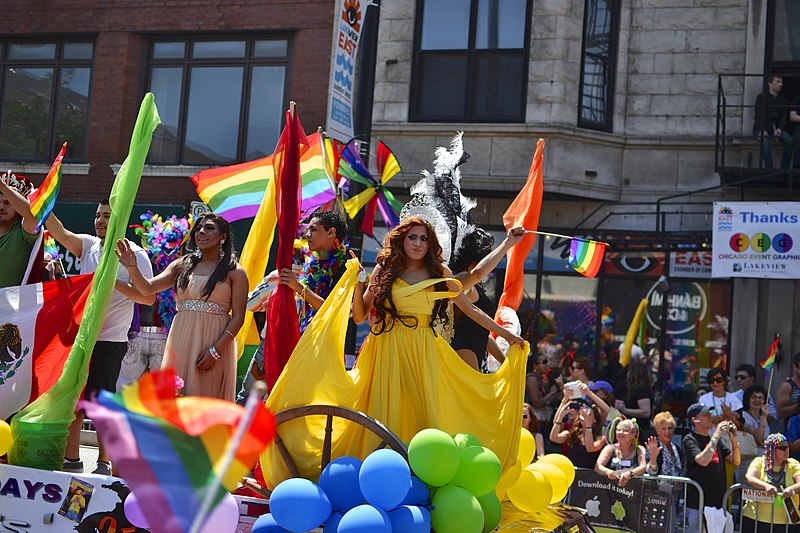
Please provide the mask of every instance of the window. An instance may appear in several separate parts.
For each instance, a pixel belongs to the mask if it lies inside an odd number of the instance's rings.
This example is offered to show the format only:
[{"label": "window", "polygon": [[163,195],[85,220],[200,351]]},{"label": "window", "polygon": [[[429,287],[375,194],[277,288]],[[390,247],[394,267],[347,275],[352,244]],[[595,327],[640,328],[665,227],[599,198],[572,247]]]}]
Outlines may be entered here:
[{"label": "window", "polygon": [[420,0],[418,12],[423,13],[417,28],[416,50],[411,111],[411,121],[465,122],[524,122],[527,78],[530,0]]},{"label": "window", "polygon": [[218,39],[198,39],[190,38],[160,39],[152,41],[149,52],[147,85],[154,94],[162,122],[154,135],[147,162],[155,164],[218,165],[256,159],[271,154],[276,146],[281,130],[285,100],[289,44],[286,39],[251,37],[226,37]]},{"label": "window", "polygon": [[52,162],[64,141],[69,141],[65,159],[71,161],[85,161],[90,87],[94,42],[82,40],[20,41],[0,39],[0,159],[39,162]]},{"label": "window", "polygon": [[616,54],[616,39],[619,13],[618,0],[586,0],[585,6],[581,80],[578,126],[605,131],[612,131],[615,62]]}]

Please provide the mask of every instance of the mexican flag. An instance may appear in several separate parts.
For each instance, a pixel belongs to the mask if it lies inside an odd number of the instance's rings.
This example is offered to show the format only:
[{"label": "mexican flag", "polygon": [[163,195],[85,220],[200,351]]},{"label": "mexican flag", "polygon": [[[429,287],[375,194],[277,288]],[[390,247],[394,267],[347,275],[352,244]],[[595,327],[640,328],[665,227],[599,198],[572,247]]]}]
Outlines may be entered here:
[{"label": "mexican flag", "polygon": [[0,420],[5,420],[45,392],[58,380],[77,333],[92,280],[92,273],[60,280],[0,289]]}]

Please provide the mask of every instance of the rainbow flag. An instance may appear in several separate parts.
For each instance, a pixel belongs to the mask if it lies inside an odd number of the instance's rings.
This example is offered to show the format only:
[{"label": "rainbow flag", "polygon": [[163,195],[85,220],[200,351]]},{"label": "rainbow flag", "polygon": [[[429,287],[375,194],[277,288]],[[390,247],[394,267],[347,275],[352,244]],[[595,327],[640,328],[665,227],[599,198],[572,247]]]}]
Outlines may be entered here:
[{"label": "rainbow flag", "polygon": [[200,397],[176,397],[175,371],[168,369],[144,374],[140,380],[119,393],[101,392],[95,401],[83,401],[79,404],[91,418],[120,473],[140,500],[142,512],[154,531],[166,533],[184,533],[188,532],[207,492],[219,479],[221,486],[214,502],[219,502],[224,494],[223,489],[230,491],[235,489],[239,480],[250,472],[259,456],[276,435],[274,419],[263,404],[259,404],[252,423],[234,453],[234,460],[228,472],[220,472],[221,464],[237,425],[246,412],[243,407],[223,400]]},{"label": "rainbow flag", "polygon": [[597,274],[602,264],[605,251],[607,244],[597,241],[575,238],[571,240],[569,263],[577,272],[589,278],[594,278]]},{"label": "rainbow flag", "polygon": [[32,213],[37,220],[36,232],[44,225],[45,221],[52,211],[55,205],[60,188],[62,177],[62,163],[67,147],[67,142],[64,142],[59,153],[55,159],[48,174],[40,187],[29,195],[30,208]]},{"label": "rainbow flag", "polygon": [[776,334],[775,338],[769,347],[768,352],[764,360],[759,363],[761,368],[765,370],[769,370],[773,367],[776,362],[779,347],[779,343],[780,337]]},{"label": "rainbow flag", "polygon": [[[273,155],[256,160],[234,165],[204,170],[191,177],[198,194],[214,213],[223,217],[230,222],[255,217],[266,190],[267,182],[274,177]],[[308,136],[309,148],[302,157],[300,163],[302,186],[302,201],[301,212],[309,214],[319,207],[335,199],[336,195],[334,182],[336,159],[332,142],[323,134],[318,132]]]}]

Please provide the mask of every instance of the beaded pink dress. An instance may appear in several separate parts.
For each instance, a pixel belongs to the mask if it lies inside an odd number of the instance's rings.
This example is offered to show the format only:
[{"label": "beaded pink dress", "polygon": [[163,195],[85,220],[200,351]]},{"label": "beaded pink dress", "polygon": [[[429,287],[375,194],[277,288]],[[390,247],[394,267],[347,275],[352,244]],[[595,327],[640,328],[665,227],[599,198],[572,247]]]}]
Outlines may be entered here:
[{"label": "beaded pink dress", "polygon": [[229,344],[226,350],[219,350],[220,358],[211,370],[201,371],[196,366],[196,361],[199,354],[220,339],[230,320],[231,300],[231,286],[229,278],[224,282],[217,284],[208,299],[201,296],[203,288],[207,282],[208,276],[192,274],[185,290],[176,290],[176,300],[177,310],[166,342],[165,353],[161,368],[173,367],[186,384],[182,393],[186,396],[205,396],[233,401],[235,397],[237,352],[235,342]]}]

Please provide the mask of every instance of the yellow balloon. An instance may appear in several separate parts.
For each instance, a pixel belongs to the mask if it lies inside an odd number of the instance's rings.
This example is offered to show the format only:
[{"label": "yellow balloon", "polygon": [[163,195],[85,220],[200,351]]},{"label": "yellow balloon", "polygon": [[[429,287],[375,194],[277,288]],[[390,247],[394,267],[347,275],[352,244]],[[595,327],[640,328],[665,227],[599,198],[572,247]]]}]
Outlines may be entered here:
[{"label": "yellow balloon", "polygon": [[567,478],[567,482],[568,486],[571,486],[575,478],[575,472],[574,465],[568,457],[559,453],[550,453],[552,454],[547,454],[538,459],[537,463],[541,463],[544,462],[553,464],[557,466],[563,471]]},{"label": "yellow balloon", "polygon": [[570,486],[567,482],[567,478],[563,471],[557,466],[551,463],[546,463],[536,462],[522,470],[529,470],[540,473],[549,481],[552,488],[551,504],[561,501],[566,495]]},{"label": "yellow balloon", "polygon": [[536,449],[536,445],[534,437],[531,432],[524,428],[520,428],[520,441],[518,454],[518,458],[522,465],[529,465],[535,456]]},{"label": "yellow balloon", "polygon": [[[504,493],[508,488],[516,483],[522,469],[522,464],[517,460],[501,477],[496,487],[496,488]],[[498,492],[498,498],[501,499]]]},{"label": "yellow balloon", "polygon": [[8,423],[0,419],[0,455],[6,454],[10,448],[13,442],[12,434],[11,429]]},{"label": "yellow balloon", "polygon": [[512,503],[519,509],[525,512],[532,512],[544,510],[550,503],[552,499],[552,489],[548,479],[542,473],[525,468],[522,471],[516,483],[507,490],[507,494]]},{"label": "yellow balloon", "polygon": [[495,491],[496,495],[501,502],[506,500],[509,498],[505,489],[501,490],[499,486],[495,488]]}]

